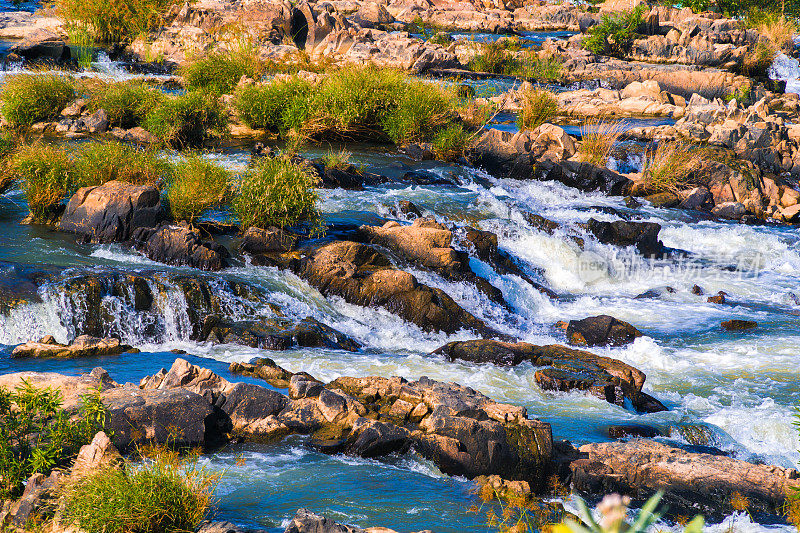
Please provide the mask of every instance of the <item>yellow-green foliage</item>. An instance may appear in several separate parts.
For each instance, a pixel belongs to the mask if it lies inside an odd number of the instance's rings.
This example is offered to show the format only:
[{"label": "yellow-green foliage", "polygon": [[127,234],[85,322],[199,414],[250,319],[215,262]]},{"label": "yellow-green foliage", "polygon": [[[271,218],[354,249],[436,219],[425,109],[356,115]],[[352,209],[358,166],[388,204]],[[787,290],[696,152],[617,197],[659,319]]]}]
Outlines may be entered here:
[{"label": "yellow-green foliage", "polygon": [[156,27],[162,22],[163,15],[172,3],[171,0],[55,0],[54,4],[57,14],[74,26],[84,27],[96,41],[113,43],[131,39]]},{"label": "yellow-green foliage", "polygon": [[302,222],[310,222],[313,226],[319,223],[319,215],[316,204],[318,199],[316,190],[317,178],[308,173],[304,168],[286,158],[264,158],[242,176],[238,192],[232,202],[233,208],[240,221],[242,230],[252,226],[264,228],[272,226],[283,228],[297,225]]},{"label": "yellow-green foliage", "polygon": [[127,464],[121,468],[107,467],[69,483],[63,491],[63,502],[62,522],[76,526],[88,533],[193,533],[206,516],[213,499],[213,493],[218,477],[198,466],[196,454],[185,460],[173,452],[162,448],[147,452],[141,464]]},{"label": "yellow-green foliage", "polygon": [[75,96],[74,83],[72,79],[64,75],[47,73],[19,74],[7,77],[0,93],[0,112],[12,127],[26,127],[38,122],[56,119],[62,110]]},{"label": "yellow-green foliage", "polygon": [[582,137],[579,148],[579,156],[581,160],[596,166],[605,166],[615,144],[619,139],[623,132],[623,126],[621,122],[612,122],[600,119],[588,123],[581,128]]},{"label": "yellow-green foliage", "polygon": [[164,98],[162,91],[150,87],[140,81],[130,81],[126,82],[115,82],[101,84],[90,89],[91,95],[89,106],[91,110],[104,109],[112,126],[117,126],[127,129],[141,125],[146,115],[161,103]]},{"label": "yellow-green foliage", "polygon": [[253,85],[238,88],[234,95],[233,105],[242,121],[251,128],[260,129],[284,135],[292,129],[298,130],[306,120],[308,112],[308,101],[312,86],[306,81],[295,76],[285,81],[276,81],[263,85]]},{"label": "yellow-green foliage", "polygon": [[436,132],[432,140],[433,150],[437,158],[443,161],[454,161],[463,155],[468,146],[471,135],[459,124],[453,124]]},{"label": "yellow-green foliage", "polygon": [[147,114],[143,122],[143,127],[167,145],[175,148],[202,147],[205,142],[215,137],[225,135],[227,123],[227,112],[216,95],[200,91],[192,91],[187,94],[175,97],[167,97]]},{"label": "yellow-green foliage", "polygon": [[230,176],[228,171],[199,154],[192,154],[176,164],[173,176],[169,183],[167,195],[174,220],[185,220],[191,222],[209,208],[222,204],[227,194]]},{"label": "yellow-green foliage", "polygon": [[558,115],[558,103],[554,94],[548,91],[539,89],[532,89],[522,92],[523,107],[518,117],[518,126],[521,131],[532,130],[543,124],[551,121]]},{"label": "yellow-green foliage", "polygon": [[227,94],[233,90],[242,76],[247,76],[258,81],[262,77],[264,65],[259,61],[256,48],[242,47],[228,52],[220,51],[199,55],[180,68],[178,73],[183,76],[186,86],[189,90],[202,89],[218,94]]},{"label": "yellow-green foliage", "polygon": [[75,163],[75,176],[78,186],[92,186],[115,180],[137,184],[158,185],[170,176],[172,169],[171,163],[164,157],[152,149],[148,150],[115,141],[104,143],[95,142],[83,144],[76,154]]},{"label": "yellow-green foliage", "polygon": [[47,222],[52,220],[60,214],[62,203],[67,196],[75,191],[78,182],[73,161],[64,148],[42,143],[37,143],[20,148],[14,156],[11,162],[11,169],[15,176],[23,181],[29,208],[33,220],[39,222]]},{"label": "yellow-green foliage", "polygon": [[676,192],[689,186],[687,179],[698,160],[697,155],[693,154],[686,145],[669,142],[661,142],[656,149],[648,152],[645,156],[643,178],[648,185],[648,189],[657,192]]}]

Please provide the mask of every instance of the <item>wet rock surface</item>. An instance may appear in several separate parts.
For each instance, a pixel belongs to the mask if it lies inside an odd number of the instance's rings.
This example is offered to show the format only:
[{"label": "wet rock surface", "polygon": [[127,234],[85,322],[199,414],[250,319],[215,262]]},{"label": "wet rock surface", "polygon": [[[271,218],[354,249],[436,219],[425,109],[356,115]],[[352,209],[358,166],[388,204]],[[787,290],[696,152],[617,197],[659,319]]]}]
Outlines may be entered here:
[{"label": "wet rock surface", "polygon": [[590,346],[619,346],[631,343],[637,338],[642,336],[642,333],[629,323],[617,319],[608,315],[603,315],[579,320],[572,320],[568,323],[566,334],[570,344]]},{"label": "wet rock surface", "polygon": [[134,246],[150,259],[155,261],[178,266],[188,266],[208,271],[217,271],[226,266],[229,253],[225,247],[213,241],[202,238],[200,232],[185,224],[162,224],[155,228],[140,227],[134,230],[131,236]]},{"label": "wet rock surface", "polygon": [[29,342],[15,347],[12,353],[12,357],[19,358],[72,358],[116,355],[131,350],[131,346],[123,345],[118,338],[99,338],[86,335],[81,335],[66,345],[57,343],[52,336],[45,337],[36,342]]}]

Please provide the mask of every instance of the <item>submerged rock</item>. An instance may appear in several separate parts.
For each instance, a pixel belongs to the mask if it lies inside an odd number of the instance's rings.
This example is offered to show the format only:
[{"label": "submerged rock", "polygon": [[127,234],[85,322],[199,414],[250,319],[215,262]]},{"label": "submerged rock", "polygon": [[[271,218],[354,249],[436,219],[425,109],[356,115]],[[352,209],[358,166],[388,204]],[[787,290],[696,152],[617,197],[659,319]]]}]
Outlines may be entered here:
[{"label": "submerged rock", "polygon": [[58,227],[61,231],[77,233],[90,242],[121,242],[129,240],[137,228],[153,228],[166,218],[166,210],[162,204],[160,192],[156,187],[147,185],[134,185],[119,181],[110,181],[102,185],[81,188],[70,199]]},{"label": "submerged rock", "polygon": [[453,360],[504,365],[517,365],[527,360],[535,366],[546,367],[535,372],[536,383],[545,390],[565,391],[582,390],[611,403],[623,406],[627,400],[639,412],[655,412],[667,410],[660,402],[641,390],[646,377],[643,372],[621,361],[557,345],[538,346],[523,342],[509,343],[491,340],[454,341],[436,350],[433,354],[441,354]]},{"label": "submerged rock", "polygon": [[115,355],[131,350],[130,346],[122,344],[118,338],[99,338],[86,335],[76,337],[69,345],[58,344],[52,336],[47,336],[36,342],[30,342],[17,346],[12,353],[12,357],[17,358],[73,358]]},{"label": "submerged rock", "polygon": [[733,320],[724,321],[720,324],[722,328],[728,331],[740,331],[745,330],[754,329],[758,326],[757,322],[753,321],[746,320],[732,319]]}]

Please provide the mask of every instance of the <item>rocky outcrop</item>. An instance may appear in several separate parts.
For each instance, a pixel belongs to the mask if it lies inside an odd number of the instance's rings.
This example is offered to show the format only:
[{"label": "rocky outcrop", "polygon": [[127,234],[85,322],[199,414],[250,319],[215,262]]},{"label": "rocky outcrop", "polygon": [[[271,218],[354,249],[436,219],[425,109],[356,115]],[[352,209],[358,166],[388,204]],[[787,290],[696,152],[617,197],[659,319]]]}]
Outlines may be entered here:
[{"label": "rocky outcrop", "polygon": [[210,315],[205,320],[198,340],[215,343],[240,345],[272,350],[285,350],[296,347],[312,347],[344,350],[354,352],[360,348],[360,344],[342,333],[321,323],[312,317],[308,317],[296,323],[286,319],[277,319],[258,321],[226,321],[215,315]]},{"label": "rocky outcrop", "polygon": [[620,346],[633,342],[636,338],[641,337],[642,333],[629,323],[617,319],[608,315],[602,315],[579,320],[570,320],[565,333],[570,344],[586,346]]},{"label": "rocky outcrop", "polygon": [[432,352],[454,360],[512,366],[527,361],[537,367],[546,367],[536,371],[535,377],[537,384],[545,390],[564,391],[581,390],[606,401],[623,407],[628,400],[639,412],[654,412],[667,410],[660,402],[642,391],[646,375],[639,370],[618,360],[595,355],[589,352],[556,345],[538,346],[523,342],[509,343],[490,340],[454,341]]},{"label": "rocky outcrop", "polygon": [[664,253],[664,245],[658,238],[658,234],[661,229],[660,224],[649,222],[633,222],[623,221],[605,222],[590,218],[588,222],[588,230],[602,243],[625,247],[634,245],[640,253],[647,257],[661,257]]},{"label": "rocky outcrop", "polygon": [[187,266],[208,271],[218,271],[227,265],[227,258],[229,254],[225,247],[211,240],[203,239],[198,230],[191,227],[185,223],[180,224],[162,224],[155,228],[145,227],[139,227],[134,230],[131,236],[134,246],[151,260],[178,266]]},{"label": "rocky outcrop", "polygon": [[306,509],[299,509],[286,528],[284,533],[367,533],[364,529],[356,527],[340,524],[321,515],[316,514]]},{"label": "rocky outcrop", "polygon": [[70,199],[62,218],[58,225],[59,230],[78,234],[87,241],[96,242],[121,242],[129,240],[137,228],[151,228],[157,226],[161,221],[166,219],[166,212],[161,202],[160,192],[155,186],[135,185],[118,181],[111,181],[99,186],[81,188]]},{"label": "rocky outcrop", "polygon": [[665,491],[665,500],[670,504],[672,512],[698,512],[718,518],[734,511],[731,505],[731,497],[735,492],[740,494],[749,501],[748,511],[752,513],[765,512],[771,514],[780,513],[790,491],[800,485],[797,471],[768,465],[758,465],[724,456],[690,452],[655,441],[637,439],[623,442],[586,444],[579,448],[581,457],[571,461],[572,483],[577,490],[593,494],[623,493],[644,499],[659,489]]},{"label": "rocky outcrop", "polygon": [[25,35],[22,41],[12,47],[10,53],[30,63],[59,64],[66,64],[71,58],[70,48],[66,44],[61,36],[48,29],[41,28]]},{"label": "rocky outcrop", "polygon": [[337,241],[311,250],[304,251],[300,256],[284,256],[265,260],[290,268],[324,294],[338,296],[353,304],[364,306],[372,306],[384,308],[427,331],[439,331],[450,333],[463,329],[495,334],[484,322],[466,311],[440,289],[430,287],[421,283],[410,273],[394,268],[386,257],[374,248],[364,244],[347,241]]},{"label": "rocky outcrop", "polygon": [[70,358],[91,357],[115,355],[131,350],[130,346],[122,344],[118,338],[99,338],[86,335],[76,337],[69,345],[58,344],[52,336],[45,337],[36,342],[30,342],[17,346],[12,353],[12,357],[17,358]]},{"label": "rocky outcrop", "polygon": [[294,235],[285,230],[277,228],[271,227],[265,230],[257,227],[250,227],[245,232],[242,238],[240,249],[244,252],[252,254],[289,252],[295,248],[298,238]]}]

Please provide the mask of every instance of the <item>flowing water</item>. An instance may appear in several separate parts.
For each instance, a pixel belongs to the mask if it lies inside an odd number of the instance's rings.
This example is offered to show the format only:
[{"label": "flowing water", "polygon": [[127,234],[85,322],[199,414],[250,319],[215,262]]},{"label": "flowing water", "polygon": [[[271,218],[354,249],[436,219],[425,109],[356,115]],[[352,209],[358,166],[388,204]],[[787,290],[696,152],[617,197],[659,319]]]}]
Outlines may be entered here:
[{"label": "flowing water", "polygon": [[[440,288],[495,329],[533,343],[564,343],[563,333],[552,326],[557,321],[607,313],[636,325],[646,335],[627,347],[593,350],[636,366],[647,374],[645,390],[660,399],[670,411],[642,415],[578,393],[544,393],[536,386],[531,365],[508,368],[451,363],[427,354],[451,340],[475,338],[469,331],[450,335],[427,333],[383,310],[365,309],[323,295],[290,273],[240,262],[213,277],[191,269],[162,266],[118,245],[79,245],[74,238],[44,227],[19,224],[28,212],[23,193],[16,191],[0,199],[0,291],[13,263],[53,269],[59,272],[39,290],[40,300],[0,314],[0,371],[47,370],[75,374],[103,365],[119,383],[132,382],[170,365],[177,356],[169,350],[186,350],[188,359],[235,381],[226,364],[266,355],[291,371],[306,371],[326,381],[344,375],[423,376],[466,384],[498,400],[526,406],[530,414],[552,423],[554,436],[577,444],[608,439],[606,429],[611,424],[640,423],[658,426],[676,442],[703,442],[743,459],[797,467],[800,462],[798,434],[791,424],[800,398],[798,355],[800,351],[800,236],[795,228],[711,222],[682,211],[649,208],[627,209],[622,198],[580,192],[557,183],[498,179],[466,166],[414,162],[382,146],[347,146],[369,170],[396,178],[413,169],[430,172],[453,182],[452,186],[417,186],[400,182],[358,191],[320,190],[322,210],[330,224],[379,224],[392,217],[391,208],[399,200],[409,200],[444,223],[475,226],[498,233],[500,247],[561,296],[552,301],[515,276],[496,274],[489,265],[473,259],[470,266],[501,289],[511,309],[496,305],[469,284],[448,281],[426,271],[410,269],[422,282]],[[486,531],[480,516],[465,512],[474,502],[468,481],[443,475],[433,465],[413,455],[376,461],[318,454],[305,446],[301,437],[279,443],[228,447],[203,458],[211,468],[226,472],[219,489],[220,517],[244,525],[279,531],[298,507],[307,507],[343,522],[391,527],[403,531],[429,528],[439,533]],[[173,280],[179,275],[208,277],[230,318],[269,317],[275,304],[288,316],[299,319],[310,315],[356,339],[365,346],[357,354],[319,348],[270,352],[230,345],[214,346],[192,342],[186,304]],[[128,271],[142,272],[158,295],[153,312],[137,312],[126,296],[109,294],[101,301],[108,330],[141,349],[143,353],[72,361],[19,361],[9,358],[14,345],[49,334],[67,342],[88,317],[85,301],[63,290],[70,280],[89,271],[109,276]],[[598,243],[579,226],[590,218],[616,220],[621,216],[662,224],[660,236],[666,246],[688,252],[679,258],[647,260],[629,251]],[[248,162],[247,150],[233,149],[208,155],[232,169],[241,171]],[[738,531],[761,531],[789,528],[756,524],[738,515],[709,529],[723,532],[735,521]],[[552,236],[531,226],[523,216],[528,211],[563,223]],[[244,301],[225,288],[230,281],[246,282],[261,289],[257,299]],[[757,330],[732,333],[721,330],[719,322],[734,318],[756,320]],[[720,307],[691,292],[696,283],[709,295],[724,289],[729,303]],[[582,236],[586,244],[582,251],[569,236]],[[635,155],[613,164],[636,166]],[[328,151],[327,146],[305,154],[316,157]],[[654,296],[636,298],[649,290]]]}]

